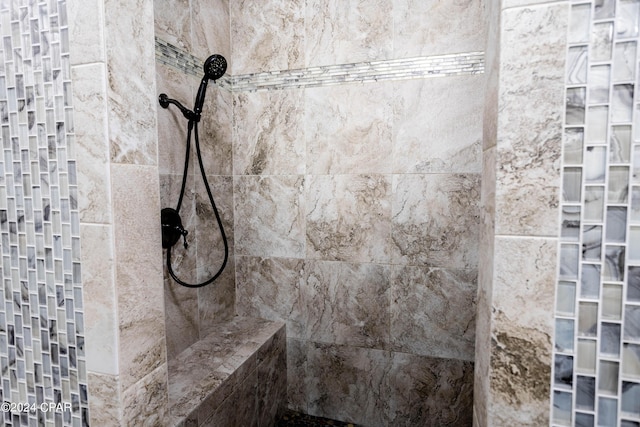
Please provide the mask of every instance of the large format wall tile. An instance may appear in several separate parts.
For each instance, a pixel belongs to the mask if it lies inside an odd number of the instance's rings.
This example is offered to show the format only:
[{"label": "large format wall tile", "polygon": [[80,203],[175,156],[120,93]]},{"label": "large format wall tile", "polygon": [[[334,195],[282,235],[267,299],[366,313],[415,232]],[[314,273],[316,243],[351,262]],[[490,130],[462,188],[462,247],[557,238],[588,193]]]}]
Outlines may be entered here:
[{"label": "large format wall tile", "polygon": [[388,413],[388,375],[390,364],[389,352],[362,348],[310,343],[307,355],[307,365],[306,382],[308,401],[308,414],[350,421],[357,424],[374,426],[386,425]]},{"label": "large format wall tile", "polygon": [[[149,48],[153,45],[154,36],[153,29],[153,2],[149,0],[110,0],[105,3],[105,25],[110,29],[105,34],[107,51],[108,83],[109,136],[111,147],[111,162],[147,165],[157,165],[157,156],[156,107],[157,99],[154,68],[154,50]],[[135,110],[135,118],[130,114]],[[129,13],[133,9],[137,13]]]},{"label": "large format wall tile", "polygon": [[441,173],[445,172],[468,173],[479,173],[481,169],[480,155],[482,134],[481,127],[481,120],[483,108],[483,75],[475,76],[459,76],[442,79],[426,79],[394,83],[393,160],[393,173]]},{"label": "large format wall tile", "polygon": [[126,389],[166,361],[166,352],[163,301],[161,238],[158,228],[159,220],[158,180],[157,167],[126,165],[112,165],[111,169],[114,210],[116,217],[114,222],[117,296],[119,331],[119,365],[123,389]]},{"label": "large format wall tile", "polygon": [[232,25],[231,31],[233,66],[233,74],[252,73],[275,70],[303,68],[304,64],[304,1],[298,0],[283,2],[266,2],[259,0],[230,1],[230,20],[241,25]]},{"label": "large format wall tile", "polygon": [[394,56],[399,58],[457,52],[479,51],[484,49],[484,37],[485,25],[482,15],[485,0],[463,0],[446,2],[434,0],[393,0],[394,34]]},{"label": "large format wall tile", "polygon": [[116,305],[116,290],[111,278],[115,272],[112,231],[111,226],[82,224],[81,229],[82,245],[85,253],[90,251],[91,257],[84,256],[82,261],[85,268],[83,276],[85,317],[87,369],[94,372],[114,375],[118,375],[118,359]]},{"label": "large format wall tile", "polygon": [[474,360],[476,296],[476,285],[477,275],[474,270],[450,270],[408,266],[394,268],[392,277],[391,298],[391,341],[393,350],[408,353],[450,359]]},{"label": "large format wall tile", "polygon": [[553,323],[548,310],[554,303],[554,288],[557,253],[557,243],[554,239],[502,237],[495,240],[494,283],[492,309],[494,320],[492,336],[490,386],[493,404],[489,411],[491,422],[501,425],[515,424],[540,425],[549,421],[549,401]]},{"label": "large format wall tile", "polygon": [[109,180],[109,149],[106,130],[107,116],[107,106],[104,94],[104,86],[106,79],[104,64],[92,64],[84,66],[71,68],[74,88],[74,103],[79,106],[74,109],[75,131],[77,143],[76,153],[78,166],[79,192],[78,201],[81,222],[108,224],[112,222],[111,209],[111,199],[108,188],[103,185]]},{"label": "large format wall tile", "polygon": [[308,177],[308,183],[306,219],[307,258],[317,259],[384,263],[389,261],[389,238],[391,231],[391,184],[389,175],[320,175]]},{"label": "large format wall tile", "polygon": [[496,234],[555,236],[558,225],[559,161],[561,151],[565,60],[567,4],[558,4],[552,6],[510,9],[504,11],[502,15],[502,40],[499,101],[500,105],[500,120],[497,145],[496,208]]},{"label": "large format wall tile", "polygon": [[304,93],[300,89],[291,91],[271,91],[252,93],[240,93],[234,96],[233,120],[234,126],[233,168],[235,175],[305,174],[305,160],[304,129],[302,120],[304,116]]},{"label": "large format wall tile", "polygon": [[460,269],[474,269],[477,264],[479,213],[480,177],[475,174],[408,174],[394,176],[393,187],[393,261],[402,264],[411,264]]},{"label": "large format wall tile", "polygon": [[391,100],[392,86],[389,82],[376,85],[344,85],[326,88],[314,88],[305,90],[305,134],[307,150],[307,174],[339,174],[390,173],[392,169],[392,105]]},{"label": "large format wall tile", "polygon": [[303,320],[306,338],[312,341],[386,350],[389,346],[389,298],[390,270],[388,266],[373,264],[353,264],[329,261],[307,261],[301,285],[301,296]]},{"label": "large format wall tile", "polygon": [[371,60],[388,59],[392,57],[393,39],[393,28],[392,5],[390,0],[376,0],[365,3],[359,2],[352,2],[346,3],[339,0],[310,0],[306,2],[305,39],[306,66],[350,63]]},{"label": "large format wall tile", "polygon": [[234,189],[235,234],[236,254],[241,255],[268,256],[300,258],[304,257],[304,211],[304,177],[289,175],[264,177],[252,176],[235,176]]},{"label": "large format wall tile", "polygon": [[389,410],[389,426],[406,426],[459,427],[471,425],[473,402],[473,371],[474,367],[472,362],[449,359],[433,358],[403,353],[391,353],[391,367],[388,375],[390,399]]}]

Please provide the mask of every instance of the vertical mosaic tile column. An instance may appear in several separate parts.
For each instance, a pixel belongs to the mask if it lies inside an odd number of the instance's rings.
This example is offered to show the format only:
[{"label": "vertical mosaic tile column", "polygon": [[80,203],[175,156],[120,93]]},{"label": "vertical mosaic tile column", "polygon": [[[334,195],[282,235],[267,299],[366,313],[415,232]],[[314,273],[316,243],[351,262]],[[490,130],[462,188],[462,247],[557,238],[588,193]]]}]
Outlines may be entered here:
[{"label": "vertical mosaic tile column", "polygon": [[79,426],[88,423],[87,386],[84,347],[83,305],[80,271],[80,248],[76,172],[72,115],[70,70],[66,5],[65,0],[32,1],[31,0],[0,1],[0,131],[2,150],[0,157],[0,220],[1,252],[0,275],[2,279],[0,294],[0,401],[13,404],[18,411],[10,412],[4,405],[0,418],[5,426]]},{"label": "vertical mosaic tile column", "polygon": [[572,0],[571,9],[566,85],[566,106],[563,163],[562,221],[559,276],[556,293],[552,425],[557,426],[573,426],[640,427],[640,129],[639,52],[640,0],[606,0],[594,1]]}]

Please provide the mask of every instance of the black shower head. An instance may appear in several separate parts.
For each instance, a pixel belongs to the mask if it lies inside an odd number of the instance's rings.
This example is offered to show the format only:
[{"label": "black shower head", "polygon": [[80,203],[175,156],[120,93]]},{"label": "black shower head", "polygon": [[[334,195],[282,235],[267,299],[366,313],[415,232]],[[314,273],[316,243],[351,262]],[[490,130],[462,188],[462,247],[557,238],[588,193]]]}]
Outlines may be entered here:
[{"label": "black shower head", "polygon": [[204,76],[202,80],[197,94],[194,108],[194,112],[198,119],[200,114],[202,111],[208,80],[212,80],[215,81],[224,75],[227,67],[226,59],[221,55],[215,54],[206,59],[204,66]]},{"label": "black shower head", "polygon": [[224,75],[226,71],[227,65],[227,61],[223,56],[218,54],[214,54],[207,58],[204,64],[204,69],[205,77],[214,81],[218,79]]}]

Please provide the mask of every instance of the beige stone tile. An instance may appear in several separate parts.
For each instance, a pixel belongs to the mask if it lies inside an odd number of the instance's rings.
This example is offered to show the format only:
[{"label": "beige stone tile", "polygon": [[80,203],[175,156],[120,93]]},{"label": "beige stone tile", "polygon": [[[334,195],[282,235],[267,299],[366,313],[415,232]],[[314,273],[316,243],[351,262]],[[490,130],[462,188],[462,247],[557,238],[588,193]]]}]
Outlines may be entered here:
[{"label": "beige stone tile", "polygon": [[473,361],[474,357],[477,274],[476,270],[451,270],[406,266],[394,268],[391,284],[391,341],[393,350],[401,352],[447,359],[459,359]]},{"label": "beige stone tile", "polygon": [[394,108],[393,173],[434,173],[438,172],[477,173],[481,171],[481,149],[484,76],[480,75],[435,78],[394,83]]},{"label": "beige stone tile", "polygon": [[435,0],[393,0],[393,8],[394,32],[393,36],[394,44],[393,54],[395,58],[403,58],[438,54],[480,51],[484,49],[486,33],[484,20],[482,16],[485,0],[465,0],[444,2]]},{"label": "beige stone tile", "polygon": [[108,106],[110,150],[110,157],[113,162],[120,163],[151,165],[157,164],[157,124],[156,119],[157,97],[155,79],[155,58],[153,21],[154,17],[152,0],[117,0],[105,4],[105,42],[107,53],[108,81]]},{"label": "beige stone tile", "polygon": [[304,201],[304,178],[300,176],[289,175],[264,177],[250,176],[239,176],[235,178],[234,187],[235,242],[237,255],[270,256],[300,258],[304,256],[304,216],[305,212]]},{"label": "beige stone tile", "polygon": [[123,391],[122,396],[124,425],[132,427],[148,427],[164,425],[169,416],[167,377],[167,364],[163,363],[139,381]]},{"label": "beige stone tile", "polygon": [[89,403],[89,413],[91,425],[114,426],[121,425],[122,416],[121,397],[121,393],[117,375],[103,374],[88,372],[88,384],[90,396]]},{"label": "beige stone tile", "polygon": [[393,222],[392,226],[393,252],[392,259],[395,263],[459,269],[473,269],[477,268],[478,250],[478,240],[480,224],[480,177],[476,174],[410,174],[393,176]]},{"label": "beige stone tile", "polygon": [[155,36],[162,40],[187,51],[191,51],[193,47],[191,36],[192,20],[190,0],[179,0],[175,1],[165,0],[153,0]]},{"label": "beige stone tile", "polygon": [[304,1],[298,0],[283,2],[266,2],[259,0],[248,0],[239,2],[230,2],[230,21],[234,23],[242,22],[242,25],[231,25],[231,55],[233,59],[233,75],[278,70],[304,68]]},{"label": "beige stone tile", "polygon": [[389,372],[389,386],[390,390],[389,411],[389,426],[470,426],[472,421],[473,373],[473,363],[469,361],[433,358],[403,353],[391,353],[391,368]]},{"label": "beige stone tile", "polygon": [[559,161],[561,153],[565,66],[566,32],[568,5],[564,3],[541,7],[508,9],[502,13],[500,88],[499,98],[500,110],[500,121],[498,125],[496,189],[496,234],[554,236],[558,231],[558,207],[560,182]]},{"label": "beige stone tile", "polygon": [[307,149],[307,173],[316,174],[390,173],[392,169],[392,105],[391,100],[392,86],[389,82],[372,85],[340,85],[333,87],[314,88],[305,90],[305,137]]},{"label": "beige stone tile", "polygon": [[304,111],[304,90],[287,90],[250,93],[239,93],[234,96],[234,154],[233,158],[234,174],[239,175],[300,174],[305,174]]},{"label": "beige stone tile", "polygon": [[313,66],[351,63],[372,60],[390,59],[392,55],[393,41],[393,29],[392,2],[388,0],[377,0],[366,2],[345,2],[338,0],[310,0],[306,2],[305,17],[305,38],[306,66]]},{"label": "beige stone tile", "polygon": [[84,309],[87,369],[96,373],[118,375],[118,327],[116,305],[116,290],[112,278],[114,274],[114,259],[112,230],[110,226],[81,224],[83,280]]},{"label": "beige stone tile", "polygon": [[222,54],[228,61],[228,68],[227,72],[231,75],[231,69],[234,61],[230,61],[231,56],[230,7],[230,0],[192,0],[191,5],[193,49],[193,54],[198,57],[205,59],[212,54]]},{"label": "beige stone tile", "polygon": [[[70,1],[66,3],[69,26],[69,46],[71,65],[85,64],[105,61],[106,53],[104,49],[104,28],[102,24],[104,18],[102,1],[98,0],[89,0],[85,1]],[[74,78],[74,92],[76,92],[75,83]]]},{"label": "beige stone tile", "polygon": [[115,250],[116,268],[117,306],[119,321],[119,365],[123,387],[127,388],[145,376],[166,361],[162,264],[158,187],[158,175],[157,168],[145,166],[123,165],[112,165],[111,170],[115,217],[114,233],[116,244]]},{"label": "beige stone tile", "polygon": [[307,183],[306,234],[306,250],[307,258],[314,259],[385,263],[390,261],[391,209],[391,180],[389,175],[379,175],[328,175],[310,176]]},{"label": "beige stone tile", "polygon": [[79,197],[78,206],[81,221],[86,222],[107,224],[112,222],[112,215],[111,198],[105,183],[109,181],[109,148],[107,134],[107,107],[104,90],[106,79],[104,64],[91,64],[91,65],[72,67],[72,74],[74,89],[74,130],[76,138],[76,153]]},{"label": "beige stone tile", "polygon": [[390,322],[390,270],[388,266],[373,264],[354,264],[330,261],[309,261],[305,264],[304,277],[301,284],[302,315],[306,338],[319,342],[369,348],[388,349],[390,340],[389,334]]}]

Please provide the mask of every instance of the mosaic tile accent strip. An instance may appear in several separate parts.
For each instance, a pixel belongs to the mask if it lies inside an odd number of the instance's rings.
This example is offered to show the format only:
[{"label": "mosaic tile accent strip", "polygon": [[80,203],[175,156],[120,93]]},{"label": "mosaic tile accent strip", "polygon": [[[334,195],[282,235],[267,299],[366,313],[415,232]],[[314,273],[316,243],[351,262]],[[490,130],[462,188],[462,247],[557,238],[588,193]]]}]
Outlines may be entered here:
[{"label": "mosaic tile accent strip", "polygon": [[[364,83],[391,80],[402,80],[484,73],[484,52],[469,52],[466,53],[376,61],[313,67],[294,70],[282,70],[233,76],[225,76],[216,82],[221,86],[232,91],[246,91],[250,92],[324,86],[352,83]],[[203,61],[162,40],[156,39],[156,58],[159,62],[176,68],[188,74],[202,76],[202,67]]]},{"label": "mosaic tile accent strip", "polygon": [[0,418],[5,426],[88,426],[88,399],[84,342],[83,305],[80,264],[80,247],[77,179],[74,145],[69,36],[65,0],[39,1],[15,0],[0,2],[0,139],[2,147],[0,158],[0,227],[1,249],[0,275],[2,282],[0,292],[0,402],[12,404],[15,411],[1,411]]},{"label": "mosaic tile accent strip", "polygon": [[640,73],[640,0],[572,0],[571,7],[566,83],[566,100],[562,171],[563,181],[559,273],[556,291],[552,426],[571,426],[640,427],[640,92],[638,88]]}]

